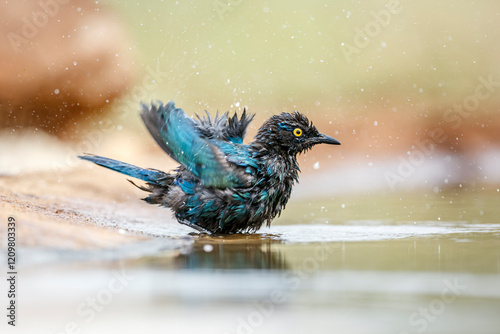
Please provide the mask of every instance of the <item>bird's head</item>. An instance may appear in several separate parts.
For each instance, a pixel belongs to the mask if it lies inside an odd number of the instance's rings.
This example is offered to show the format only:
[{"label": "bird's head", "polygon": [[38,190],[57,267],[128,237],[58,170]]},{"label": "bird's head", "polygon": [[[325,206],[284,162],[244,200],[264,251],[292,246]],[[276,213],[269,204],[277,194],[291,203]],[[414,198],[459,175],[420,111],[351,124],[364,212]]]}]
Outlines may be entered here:
[{"label": "bird's head", "polygon": [[327,144],[340,145],[339,141],[327,135],[321,134],[308,118],[298,112],[292,113],[283,113],[279,115],[275,115],[266,121],[259,130],[256,136],[256,141],[263,146],[273,149],[285,152],[289,154],[297,154],[306,151],[316,144],[324,143]]}]

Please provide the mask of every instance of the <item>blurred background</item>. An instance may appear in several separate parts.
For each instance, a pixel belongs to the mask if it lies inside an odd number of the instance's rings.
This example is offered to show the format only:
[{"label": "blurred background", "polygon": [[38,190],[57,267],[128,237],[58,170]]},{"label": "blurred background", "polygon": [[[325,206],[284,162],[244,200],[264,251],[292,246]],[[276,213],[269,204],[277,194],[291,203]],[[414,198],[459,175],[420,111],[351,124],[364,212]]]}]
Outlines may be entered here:
[{"label": "blurred background", "polygon": [[[250,139],[263,121],[273,114],[295,110],[306,113],[322,131],[338,137],[343,145],[334,151],[328,147],[319,147],[301,158],[303,173],[310,174],[314,166],[334,171],[344,167],[342,189],[359,191],[373,186],[393,189],[414,186],[430,188],[475,182],[499,182],[495,167],[500,140],[499,101],[500,70],[498,64],[500,37],[496,22],[500,10],[495,2],[441,1],[437,3],[405,1],[393,2],[376,1],[365,4],[354,2],[291,2],[286,5],[262,1],[157,2],[151,5],[128,1],[75,1],[68,3],[54,0],[41,4],[31,1],[3,2],[0,97],[2,142],[8,150],[13,148],[10,142],[26,142],[24,149],[33,149],[42,138],[50,143],[58,140],[78,151],[113,154],[116,158],[129,158],[150,150],[157,150],[139,121],[138,108],[141,102],[173,100],[190,114],[208,111],[241,111],[246,107],[257,116],[249,134]],[[57,161],[66,166],[69,158],[52,154],[40,154],[39,159],[27,162],[21,157],[4,158],[0,167],[4,173],[17,173]],[[120,145],[114,139],[126,136],[127,144]],[[19,141],[19,135],[33,135],[28,139]],[[356,176],[358,182],[346,182]]]},{"label": "blurred background", "polygon": [[[500,3],[493,1],[297,1],[168,1],[146,2],[113,0],[95,1],[72,0],[4,1],[0,5],[0,194],[2,211],[21,218],[20,232],[29,286],[28,313],[32,315],[51,297],[32,286],[38,281],[50,291],[56,269],[62,279],[54,281],[68,297],[57,297],[46,310],[72,308],[55,320],[44,313],[35,319],[48,322],[45,333],[60,332],[70,320],[81,316],[72,309],[107,283],[116,268],[128,268],[140,282],[119,298],[142,306],[151,324],[160,325],[164,307],[179,333],[200,330],[221,333],[220,328],[190,323],[190,306],[205,312],[204,321],[220,320],[216,313],[230,311],[231,320],[224,319],[224,331],[245,333],[279,331],[283,319],[296,318],[284,331],[292,333],[313,329],[325,333],[334,325],[346,332],[462,332],[473,327],[461,327],[455,320],[468,318],[467,324],[483,323],[482,332],[495,332],[499,325],[489,312],[499,311],[500,293],[493,283],[500,271],[499,235],[500,163]],[[177,225],[167,211],[141,203],[142,192],[129,185],[123,177],[79,161],[76,156],[87,151],[142,166],[168,170],[177,167],[155,144],[138,117],[140,102],[173,100],[189,114],[223,111],[256,113],[245,142],[250,142],[261,123],[274,114],[296,110],[307,115],[321,131],[338,139],[342,146],[319,146],[298,158],[302,173],[286,211],[261,235],[234,240],[188,236],[189,230]],[[254,302],[282,283],[279,276],[306,264],[323,241],[337,254],[306,275],[315,279],[290,292],[288,302],[274,304],[278,316],[262,326],[243,325],[238,319],[240,308],[252,313]],[[435,300],[446,282],[467,281],[466,304],[446,304],[445,317],[423,323],[411,313]],[[93,332],[105,331],[132,310],[118,303],[115,311],[93,326]],[[252,270],[252,274],[230,273],[218,280],[203,270]],[[199,283],[189,273],[194,269],[203,271],[207,283]],[[260,282],[242,294],[238,281]],[[407,285],[408,271],[420,278]],[[174,280],[178,285],[165,288],[164,279]]]}]

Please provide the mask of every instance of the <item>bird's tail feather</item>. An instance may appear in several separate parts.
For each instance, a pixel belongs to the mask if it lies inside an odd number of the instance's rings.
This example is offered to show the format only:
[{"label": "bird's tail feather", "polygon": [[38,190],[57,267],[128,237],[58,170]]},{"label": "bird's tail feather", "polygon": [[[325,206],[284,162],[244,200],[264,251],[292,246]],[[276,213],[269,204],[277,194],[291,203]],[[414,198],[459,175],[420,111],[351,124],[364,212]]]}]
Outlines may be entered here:
[{"label": "bird's tail feather", "polygon": [[163,179],[169,175],[164,172],[158,170],[150,169],[146,169],[112,159],[104,157],[88,154],[82,156],[78,156],[80,159],[89,161],[101,166],[115,171],[150,183],[156,184]]}]

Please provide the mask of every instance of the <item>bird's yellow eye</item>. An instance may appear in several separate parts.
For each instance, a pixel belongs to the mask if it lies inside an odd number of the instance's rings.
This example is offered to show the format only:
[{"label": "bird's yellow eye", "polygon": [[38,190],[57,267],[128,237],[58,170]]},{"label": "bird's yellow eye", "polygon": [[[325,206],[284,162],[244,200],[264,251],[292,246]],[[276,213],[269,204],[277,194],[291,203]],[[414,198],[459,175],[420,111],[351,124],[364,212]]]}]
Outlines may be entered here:
[{"label": "bird's yellow eye", "polygon": [[300,137],[303,133],[303,131],[299,128],[295,128],[293,132],[296,137]]}]

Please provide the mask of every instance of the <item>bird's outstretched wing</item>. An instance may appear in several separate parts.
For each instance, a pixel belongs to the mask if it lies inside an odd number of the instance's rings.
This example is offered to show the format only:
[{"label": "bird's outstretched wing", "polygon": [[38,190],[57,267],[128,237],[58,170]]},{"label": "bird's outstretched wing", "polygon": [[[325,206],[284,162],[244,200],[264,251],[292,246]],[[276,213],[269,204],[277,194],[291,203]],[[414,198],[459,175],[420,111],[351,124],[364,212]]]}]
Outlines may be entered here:
[{"label": "bird's outstretched wing", "polygon": [[189,171],[200,179],[203,185],[221,188],[236,187],[246,187],[251,185],[253,178],[248,167],[254,163],[244,146],[221,140],[207,138],[198,130],[196,122],[181,109],[175,107],[173,100],[166,105],[161,104],[148,106],[143,105],[141,117],[148,130],[159,145],[169,156],[186,167]]},{"label": "bird's outstretched wing", "polygon": [[206,116],[202,116],[196,115],[197,119],[195,122],[198,130],[205,138],[225,140],[242,145],[248,126],[254,118],[255,114],[249,115],[247,113],[245,108],[240,118],[239,119],[236,113],[230,118],[228,111],[219,116],[218,111],[215,117],[213,117],[206,111]]},{"label": "bird's outstretched wing", "polygon": [[239,120],[236,113],[230,118],[228,118],[228,122],[225,131],[225,137],[230,141],[236,143],[242,143],[245,136],[248,125],[251,123],[255,115],[255,114],[248,115],[245,108]]}]

